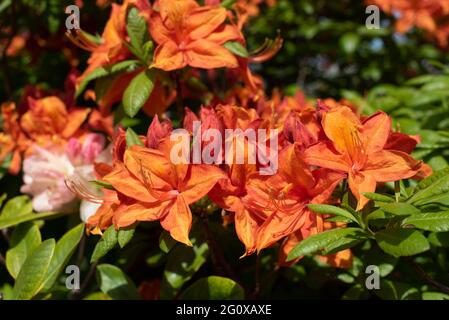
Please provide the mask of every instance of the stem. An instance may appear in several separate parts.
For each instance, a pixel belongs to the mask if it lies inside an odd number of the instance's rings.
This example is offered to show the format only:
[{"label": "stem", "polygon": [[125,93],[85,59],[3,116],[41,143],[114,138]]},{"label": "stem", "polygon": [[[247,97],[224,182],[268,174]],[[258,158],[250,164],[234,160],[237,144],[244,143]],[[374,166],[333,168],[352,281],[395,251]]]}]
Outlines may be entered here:
[{"label": "stem", "polygon": [[6,266],[6,261],[3,255],[0,253],[0,264],[4,266]]},{"label": "stem", "polygon": [[396,202],[399,202],[400,192],[400,181],[396,181],[394,182],[395,198]]},{"label": "stem", "polygon": [[6,228],[1,230],[2,235],[8,244],[9,245],[11,240],[9,235],[8,233],[8,229]]},{"label": "stem", "polygon": [[92,277],[95,273],[98,262],[93,262],[95,263],[91,264],[90,268],[86,277],[81,285],[80,289],[76,291],[72,291],[70,294],[70,299],[72,300],[76,300],[81,298],[83,293],[89,284],[90,281]]},{"label": "stem", "polygon": [[449,287],[434,280],[423,270],[420,266],[410,259],[407,259],[408,263],[411,265],[414,270],[421,278],[423,280],[428,284],[433,287],[444,293],[449,294]]},{"label": "stem", "polygon": [[235,272],[228,264],[221,249],[217,243],[209,227],[208,222],[205,218],[201,217],[202,222],[204,230],[206,235],[207,241],[211,254],[211,256],[215,271],[216,272],[221,275],[227,276],[233,280],[239,282]]},{"label": "stem", "polygon": [[82,263],[82,261],[84,257],[85,245],[86,239],[86,235],[87,234],[83,233],[80,241],[78,253],[77,258],[77,266],[79,267]]}]

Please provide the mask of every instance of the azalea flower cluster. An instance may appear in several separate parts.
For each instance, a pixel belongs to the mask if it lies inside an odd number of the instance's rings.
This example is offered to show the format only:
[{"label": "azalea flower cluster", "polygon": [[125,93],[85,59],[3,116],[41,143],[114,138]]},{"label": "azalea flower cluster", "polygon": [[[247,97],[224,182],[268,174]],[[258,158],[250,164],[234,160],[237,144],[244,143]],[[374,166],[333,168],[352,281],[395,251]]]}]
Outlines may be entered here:
[{"label": "azalea flower cluster", "polygon": [[416,27],[424,30],[443,47],[447,47],[448,43],[449,29],[449,25],[447,21],[449,16],[449,0],[368,0],[367,3],[377,5],[385,12],[390,15],[394,15],[397,19],[396,26],[396,30],[400,33],[405,33]]},{"label": "azalea flower cluster", "polygon": [[[125,134],[122,130],[114,137],[113,165],[99,164],[97,172],[109,187],[104,189],[103,203],[97,213],[87,221],[95,233],[112,225],[122,229],[141,221],[157,221],[178,241],[190,245],[189,234],[192,223],[192,214],[190,206],[206,196],[218,206],[230,214],[225,217],[226,222],[234,222],[237,235],[245,246],[248,255],[282,241],[281,262],[298,242],[311,235],[336,226],[323,221],[322,216],[312,213],[306,206],[310,203],[331,203],[338,200],[332,198],[332,193],[339,184],[346,180],[358,203],[357,209],[361,211],[368,201],[361,193],[375,191],[377,184],[409,178],[420,178],[430,173],[430,168],[409,155],[417,143],[417,139],[401,133],[392,131],[390,117],[381,111],[369,117],[359,116],[351,107],[334,103],[334,107],[319,101],[317,108],[304,100],[302,95],[284,98],[278,105],[273,101],[260,101],[259,110],[227,104],[203,107],[198,117],[187,109],[183,127],[190,131],[192,121],[201,120],[203,128],[213,128],[219,131],[238,128],[244,131],[250,128],[278,129],[279,133],[279,171],[272,176],[260,175],[257,164],[173,164],[170,160],[172,123],[168,120],[161,122],[155,116],[146,136],[141,136],[139,144],[127,147]],[[351,256],[348,250],[327,258],[339,265],[350,265]]]},{"label": "azalea flower cluster", "polygon": [[[420,138],[393,131],[390,117],[382,111],[365,117],[350,103],[331,99],[310,101],[300,92],[291,97],[282,97],[276,90],[269,98],[263,88],[263,80],[252,72],[250,65],[268,60],[280,50],[283,41],[279,36],[248,55],[242,29],[261,1],[237,1],[230,11],[217,0],[206,0],[203,6],[193,0],[125,0],[122,5],[112,4],[111,16],[99,41],[95,41],[80,30],[68,34],[73,43],[91,52],[86,70],[79,76],[71,75],[71,90],[66,90],[66,96],[28,95],[19,109],[10,103],[3,106],[3,131],[0,135],[0,162],[9,163],[10,172],[17,175],[23,162],[24,181],[23,192],[32,194],[35,211],[66,210],[77,196],[92,205],[94,215],[84,214],[90,234],[100,234],[112,225],[117,229],[130,227],[140,222],[157,221],[179,242],[191,245],[189,236],[195,214],[205,219],[204,204],[223,211],[224,224],[234,224],[237,236],[245,247],[244,257],[280,243],[280,263],[286,263],[286,257],[294,246],[307,237],[345,224],[324,221],[326,217],[312,212],[307,205],[314,203],[339,203],[339,199],[333,197],[334,191],[347,185],[355,198],[358,212],[369,203],[362,193],[375,191],[379,184],[411,178],[418,179],[431,174],[428,166],[410,156]],[[201,121],[202,150],[212,150],[208,146],[213,142],[203,137],[210,128],[223,135],[225,130],[239,130],[244,134],[232,140],[234,159],[239,153],[244,155],[244,163],[220,161],[216,163],[174,162],[170,156],[177,142],[174,127],[181,126],[190,135],[194,135],[195,121]],[[151,93],[140,107],[146,114],[153,117],[146,134],[132,138],[122,127],[112,128],[112,108],[121,100],[137,76],[147,76],[147,72],[152,72]],[[74,87],[81,91],[99,68],[115,66],[137,58],[141,61],[130,70],[116,74],[100,94],[88,89],[83,97],[97,101],[98,109],[78,108],[74,102]],[[268,138],[257,146],[269,154],[277,150],[278,170],[271,175],[260,174],[264,163],[247,161],[251,156],[248,138],[244,133],[249,130],[263,130]],[[127,20],[131,10],[137,10],[150,39],[140,48],[133,45]],[[321,258],[337,266],[349,267],[353,257],[349,249]],[[197,114],[185,106],[186,97],[203,103]],[[176,102],[180,119],[175,119],[173,110],[167,109]],[[113,137],[109,148],[105,149],[105,135]],[[100,190],[93,189],[89,183],[95,179]],[[225,88],[219,88],[220,76],[225,80]],[[277,147],[272,148],[274,134]],[[208,88],[202,81],[213,84]]]},{"label": "azalea flower cluster", "polygon": [[36,212],[53,211],[72,212],[76,210],[76,197],[66,185],[66,178],[81,175],[84,180],[89,178],[93,179],[93,163],[98,160],[106,161],[108,157],[107,151],[103,152],[105,148],[105,134],[91,132],[97,128],[94,115],[89,108],[78,107],[74,105],[74,73],[66,82],[66,92],[53,95],[31,86],[27,88],[19,106],[14,103],[6,103],[1,106],[3,129],[0,133],[0,161],[3,167],[7,167],[10,174],[16,175],[23,169],[24,181],[21,192],[33,195],[33,207]]}]

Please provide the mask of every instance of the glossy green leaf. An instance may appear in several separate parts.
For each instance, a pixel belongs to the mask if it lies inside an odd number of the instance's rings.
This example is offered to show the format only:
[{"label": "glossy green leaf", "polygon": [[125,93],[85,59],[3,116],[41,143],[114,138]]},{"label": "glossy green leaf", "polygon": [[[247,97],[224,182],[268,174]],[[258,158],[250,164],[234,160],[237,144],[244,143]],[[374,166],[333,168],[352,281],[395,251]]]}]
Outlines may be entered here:
[{"label": "glossy green leaf", "polygon": [[139,137],[135,132],[135,131],[130,128],[128,128],[126,132],[126,140],[127,146],[128,148],[134,145],[136,145],[143,146],[143,142],[141,141]]},{"label": "glossy green leaf", "polygon": [[13,298],[19,300],[27,300],[31,299],[42,289],[46,275],[49,269],[51,260],[55,249],[55,239],[50,239],[41,243],[25,261],[17,277],[13,291]]},{"label": "glossy green leaf", "polygon": [[405,216],[419,214],[421,211],[412,205],[408,203],[403,203],[399,202],[397,203],[390,203],[383,205],[380,207],[382,211],[395,215],[400,216]]},{"label": "glossy green leaf", "polygon": [[449,210],[444,212],[436,212],[424,213],[412,216],[407,218],[403,220],[403,226],[412,226],[418,229],[437,232],[442,232],[449,231]]},{"label": "glossy green leaf", "polygon": [[189,287],[181,294],[180,299],[183,300],[244,300],[244,291],[242,287],[234,281],[230,279],[222,277],[216,276],[210,276],[206,278],[202,278],[198,280]]},{"label": "glossy green leaf", "polygon": [[349,219],[358,224],[358,222],[356,218],[349,212],[339,207],[323,204],[309,204],[308,207],[311,211],[322,214],[331,214],[344,217],[345,218]]},{"label": "glossy green leaf", "polygon": [[118,242],[120,247],[123,248],[131,241],[134,235],[135,231],[135,227],[130,227],[132,228],[120,229],[119,228],[118,235]]},{"label": "glossy green leaf", "polygon": [[139,61],[135,60],[125,60],[127,61],[122,61],[112,65],[100,67],[94,70],[86,76],[80,84],[77,90],[76,94],[77,98],[85,89],[89,82],[96,79],[113,75],[123,72],[131,72],[135,70],[138,66]]},{"label": "glossy green leaf", "polygon": [[31,222],[27,222],[19,225],[13,231],[10,243],[10,249],[6,253],[6,265],[7,269],[11,276],[15,279],[18,275],[22,266],[26,259],[34,250],[37,247],[41,244],[41,236],[39,228],[36,224]]},{"label": "glossy green leaf", "polygon": [[162,252],[167,253],[177,244],[177,241],[172,238],[169,232],[168,232],[164,230],[161,234],[159,240],[159,246]]},{"label": "glossy green leaf", "polygon": [[226,42],[223,46],[234,54],[240,57],[247,58],[249,57],[249,54],[246,48],[240,43],[236,41],[228,41],[230,42]]},{"label": "glossy green leaf", "polygon": [[115,247],[118,241],[118,232],[116,231],[114,226],[112,225],[105,231],[102,237],[98,242],[95,248],[91,258],[91,263],[98,261],[101,258],[105,255],[111,250]]},{"label": "glossy green leaf", "polygon": [[97,282],[102,292],[110,297],[115,300],[139,300],[140,298],[137,288],[134,284],[126,275],[121,269],[113,265],[107,264],[102,264],[97,266]]},{"label": "glossy green leaf", "polygon": [[209,250],[207,243],[196,244],[194,243],[192,248],[182,244],[176,246],[169,252],[161,286],[161,299],[170,299],[174,298],[184,284],[191,279],[194,275],[206,261]]},{"label": "glossy green leaf", "polygon": [[128,116],[132,118],[136,115],[146,102],[150,96],[154,88],[155,74],[154,70],[144,70],[135,77],[132,80],[125,91],[123,95],[123,100],[122,100],[125,112]]},{"label": "glossy green leaf", "polygon": [[328,246],[334,242],[344,237],[349,239],[356,240],[364,238],[365,234],[363,230],[359,228],[336,228],[313,235],[308,237],[302,241],[288,254],[287,261],[290,261],[308,254],[316,253],[316,252],[321,250]]},{"label": "glossy green leaf", "polygon": [[68,263],[79,243],[83,234],[84,230],[84,224],[80,224],[70,230],[62,236],[60,240],[56,244],[55,249],[50,265],[49,270],[46,276],[46,280],[43,287],[44,290],[49,290],[53,286],[57,279]]},{"label": "glossy green leaf", "polygon": [[32,213],[32,204],[30,198],[25,195],[23,196],[18,196],[7,201],[0,214],[0,218],[1,220],[18,217]]},{"label": "glossy green leaf", "polygon": [[377,232],[375,236],[377,242],[383,251],[396,257],[405,256],[410,256],[418,254],[426,251],[430,249],[430,244],[420,231],[407,229],[402,229],[397,228],[393,229],[387,229]]},{"label": "glossy green leaf", "polygon": [[50,212],[46,213],[34,213],[22,215],[16,217],[2,218],[0,215],[0,229],[2,229],[14,226],[25,222],[38,220],[43,219],[51,219],[59,217],[65,215],[67,215],[67,213],[57,212]]}]

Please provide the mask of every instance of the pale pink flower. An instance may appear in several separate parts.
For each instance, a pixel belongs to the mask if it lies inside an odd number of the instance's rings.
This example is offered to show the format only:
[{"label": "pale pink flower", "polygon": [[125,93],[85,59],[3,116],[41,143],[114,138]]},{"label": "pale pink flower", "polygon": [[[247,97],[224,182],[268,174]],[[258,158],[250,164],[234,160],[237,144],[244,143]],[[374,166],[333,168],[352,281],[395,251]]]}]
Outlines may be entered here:
[{"label": "pale pink flower", "polygon": [[101,134],[87,134],[78,139],[73,138],[69,140],[65,148],[50,146],[44,148],[37,146],[33,147],[33,153],[25,159],[23,164],[24,178],[24,184],[21,188],[21,192],[29,194],[33,197],[33,207],[36,212],[53,211],[69,212],[76,210],[77,197],[67,186],[66,180],[70,178],[80,181],[90,181],[95,179],[93,168],[93,164],[97,158],[103,158],[105,139]]}]

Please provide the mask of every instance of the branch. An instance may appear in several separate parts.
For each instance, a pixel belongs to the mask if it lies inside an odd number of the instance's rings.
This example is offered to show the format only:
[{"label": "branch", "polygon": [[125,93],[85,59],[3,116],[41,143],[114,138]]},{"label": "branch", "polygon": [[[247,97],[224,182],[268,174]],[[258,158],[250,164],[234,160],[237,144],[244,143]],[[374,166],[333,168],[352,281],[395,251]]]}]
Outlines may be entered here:
[{"label": "branch", "polygon": [[449,287],[436,281],[429,276],[420,266],[410,259],[407,259],[408,263],[411,265],[414,270],[421,278],[424,281],[431,286],[435,288],[444,293],[449,294]]}]

